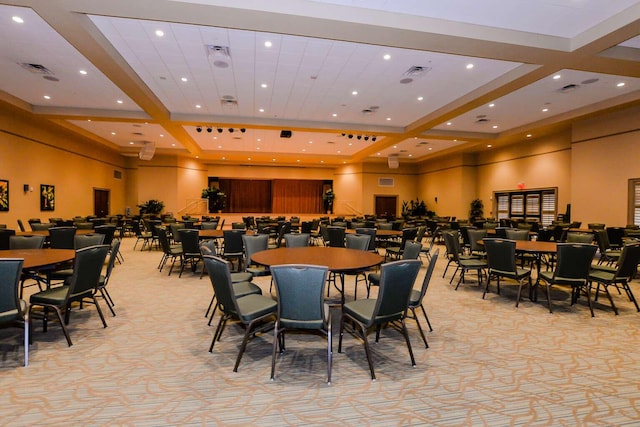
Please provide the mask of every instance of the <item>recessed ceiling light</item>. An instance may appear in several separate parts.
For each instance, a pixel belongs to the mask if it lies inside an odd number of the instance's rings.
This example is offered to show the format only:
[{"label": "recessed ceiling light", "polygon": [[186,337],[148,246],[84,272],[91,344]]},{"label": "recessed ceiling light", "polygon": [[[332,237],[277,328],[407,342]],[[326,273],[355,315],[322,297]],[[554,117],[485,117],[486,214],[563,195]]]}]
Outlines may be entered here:
[{"label": "recessed ceiling light", "polygon": [[261,138],[257,138],[257,142],[261,142]]},{"label": "recessed ceiling light", "polygon": [[311,140],[307,142],[310,144],[313,144],[313,141]]},{"label": "recessed ceiling light", "polygon": [[452,122],[447,122],[446,124],[447,126],[451,126],[452,124]]},{"label": "recessed ceiling light", "polygon": [[499,127],[497,125],[493,125],[492,127],[493,129],[497,129]]},{"label": "recessed ceiling light", "polygon": [[424,98],[421,96],[420,96],[416,99],[419,101],[423,101]]},{"label": "recessed ceiling light", "polygon": [[495,105],[496,104],[492,103],[488,105],[490,108],[493,108]]},{"label": "recessed ceiling light", "polygon": [[527,138],[531,138],[532,136],[532,134],[527,134],[526,136]]},{"label": "recessed ceiling light", "polygon": [[353,144],[352,143],[348,143],[348,146],[352,146]]},{"label": "recessed ceiling light", "polygon": [[466,65],[466,69],[470,69],[474,68],[474,64],[471,63]]},{"label": "recessed ceiling light", "polygon": [[86,75],[89,73],[86,70],[82,69],[78,71],[80,72],[79,73],[82,75]]},{"label": "recessed ceiling light", "polygon": [[295,160],[298,162],[300,162],[300,159],[297,159],[299,160]]},{"label": "recessed ceiling light", "polygon": [[377,155],[380,156],[381,154],[382,153],[378,152]]},{"label": "recessed ceiling light", "polygon": [[261,86],[263,88],[267,88],[268,87],[266,83],[262,83]]},{"label": "recessed ceiling light", "polygon": [[124,101],[120,100],[115,101],[119,104],[123,104],[123,102]]},{"label": "recessed ceiling light", "polygon": [[323,159],[322,161],[321,159],[320,163],[324,163]]},{"label": "recessed ceiling light", "polygon": [[306,152],[306,149],[304,148],[300,151],[305,152]]},{"label": "recessed ceiling light", "polygon": [[[256,147],[256,150],[260,150],[260,147]],[[303,151],[304,151],[304,150],[303,149]]]},{"label": "recessed ceiling light", "polygon": [[195,108],[200,109],[201,107],[201,105],[200,104],[196,104],[195,107]]},{"label": "recessed ceiling light", "polygon": [[408,157],[413,157],[413,154],[409,154]]},{"label": "recessed ceiling light", "polygon": [[557,74],[553,76],[553,79],[556,80],[561,78],[561,75]]},{"label": "recessed ceiling light", "polygon": [[383,57],[384,60],[389,60],[391,59],[391,55],[389,54],[385,54]]},{"label": "recessed ceiling light", "polygon": [[548,108],[544,108],[543,107],[542,112],[547,112],[550,110]]},{"label": "recessed ceiling light", "polygon": [[155,32],[156,36],[161,37],[163,37],[164,36],[164,32],[161,30],[156,30]]},{"label": "recessed ceiling light", "polygon": [[134,143],[135,142],[131,141],[130,140],[129,145],[133,145]]},{"label": "recessed ceiling light", "polygon": [[44,95],[44,99],[47,99],[48,100],[52,98],[48,95]]},{"label": "recessed ceiling light", "polygon": [[341,150],[338,150],[337,153],[340,154],[341,152]]},{"label": "recessed ceiling light", "polygon": [[251,161],[252,159],[250,156],[247,160]]},{"label": "recessed ceiling light", "polygon": [[158,136],[163,137],[164,137],[164,134],[161,134]]},{"label": "recessed ceiling light", "polygon": [[389,121],[391,120],[391,117],[387,117],[386,120]]},{"label": "recessed ceiling light", "polygon": [[333,113],[332,115],[333,117],[337,117],[337,113]]},{"label": "recessed ceiling light", "polygon": [[12,19],[15,22],[20,24],[24,23],[24,21],[21,17],[17,16],[13,16]]},{"label": "recessed ceiling light", "polygon": [[226,160],[226,157],[222,157],[222,160]]},{"label": "recessed ceiling light", "polygon": [[91,122],[91,119],[87,119],[88,122]]},{"label": "recessed ceiling light", "polygon": [[270,41],[265,41],[264,46],[270,48],[268,47],[272,47],[272,42]]},{"label": "recessed ceiling light", "polygon": [[274,158],[272,158],[272,162],[275,162],[277,160]]},{"label": "recessed ceiling light", "polygon": [[625,83],[623,82],[621,82],[617,84],[617,87],[621,87],[625,86]]},{"label": "recessed ceiling light", "polygon": [[222,149],[222,145],[218,145],[218,148],[221,149]]},{"label": "recessed ceiling light", "polygon": [[434,148],[431,147],[429,147],[428,150],[430,151]]},{"label": "recessed ceiling light", "polygon": [[493,145],[489,144],[488,143],[487,148],[492,148],[492,146]]},{"label": "recessed ceiling light", "polygon": [[177,145],[174,143],[172,143],[171,146],[174,147]]},{"label": "recessed ceiling light", "polygon": [[186,77],[181,77],[181,81],[183,82],[187,82],[188,80],[188,78]]},{"label": "recessed ceiling light", "polygon": [[352,95],[355,95],[353,96],[358,95],[358,91],[354,91],[356,90],[352,91]]},{"label": "recessed ceiling light", "polygon": [[396,149],[397,147],[397,145],[394,145],[393,148]]},{"label": "recessed ceiling light", "polygon": [[111,135],[116,135],[116,132],[111,132]]},{"label": "recessed ceiling light", "polygon": [[262,108],[260,108],[259,111],[261,113],[263,113],[265,110]]}]

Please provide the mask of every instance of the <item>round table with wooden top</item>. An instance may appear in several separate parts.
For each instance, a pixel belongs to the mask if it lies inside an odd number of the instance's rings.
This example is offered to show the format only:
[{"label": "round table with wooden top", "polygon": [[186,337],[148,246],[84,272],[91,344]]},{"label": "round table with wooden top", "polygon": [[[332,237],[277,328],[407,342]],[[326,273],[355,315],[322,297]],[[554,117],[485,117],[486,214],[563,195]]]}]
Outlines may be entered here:
[{"label": "round table with wooden top", "polygon": [[[402,230],[394,230],[380,229],[376,229],[376,237],[384,238],[397,237],[401,236],[402,234]],[[357,233],[355,229],[348,229],[347,228],[346,233],[353,234]]]},{"label": "round table with wooden top", "polygon": [[[33,231],[17,231],[16,234],[18,236],[35,236],[33,235],[49,237],[49,231],[47,230],[37,230]],[[91,229],[77,229],[76,231],[76,235],[81,235],[94,234],[98,233],[95,230]]]},{"label": "round table with wooden top", "polygon": [[0,250],[0,258],[24,258],[23,269],[45,268],[75,259],[75,250],[71,249],[48,249],[22,249]]},{"label": "round table with wooden top", "polygon": [[[384,258],[376,253],[352,249],[334,247],[314,246],[309,247],[289,248],[281,248],[265,250],[254,253],[251,258],[254,263],[269,266],[287,264],[303,264],[327,266],[330,271],[337,274],[358,270],[370,268],[379,265],[383,262]],[[344,275],[341,274],[341,303],[344,304]]]},{"label": "round table with wooden top", "polygon": [[[198,230],[200,234],[198,234],[200,239],[214,239],[223,238],[224,236],[224,231],[232,231],[230,230],[224,230],[216,229],[212,230],[210,229],[206,229],[204,230]],[[257,233],[253,230],[246,230],[245,233],[247,235],[254,235]]]}]

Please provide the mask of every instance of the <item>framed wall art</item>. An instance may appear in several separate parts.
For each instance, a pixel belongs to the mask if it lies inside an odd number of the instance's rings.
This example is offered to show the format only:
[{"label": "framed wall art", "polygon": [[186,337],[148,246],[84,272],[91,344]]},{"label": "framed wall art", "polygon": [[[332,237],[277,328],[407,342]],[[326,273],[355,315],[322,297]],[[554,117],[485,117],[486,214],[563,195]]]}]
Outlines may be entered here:
[{"label": "framed wall art", "polygon": [[55,208],[55,186],[51,185],[41,184],[40,187],[40,211],[53,211]]},{"label": "framed wall art", "polygon": [[0,180],[0,211],[9,211],[9,181],[7,180]]}]

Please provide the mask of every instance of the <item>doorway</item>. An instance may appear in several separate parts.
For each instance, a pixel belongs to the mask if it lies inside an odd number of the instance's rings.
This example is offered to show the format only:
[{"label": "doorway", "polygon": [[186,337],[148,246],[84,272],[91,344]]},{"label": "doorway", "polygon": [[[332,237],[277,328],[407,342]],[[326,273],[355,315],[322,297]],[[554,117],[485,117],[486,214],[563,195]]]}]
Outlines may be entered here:
[{"label": "doorway", "polygon": [[397,213],[397,196],[381,196],[375,195],[375,216],[389,217],[391,216],[396,217]]},{"label": "doorway", "polygon": [[109,215],[109,208],[110,190],[98,189],[94,188],[94,215],[98,217],[98,218],[102,218]]}]

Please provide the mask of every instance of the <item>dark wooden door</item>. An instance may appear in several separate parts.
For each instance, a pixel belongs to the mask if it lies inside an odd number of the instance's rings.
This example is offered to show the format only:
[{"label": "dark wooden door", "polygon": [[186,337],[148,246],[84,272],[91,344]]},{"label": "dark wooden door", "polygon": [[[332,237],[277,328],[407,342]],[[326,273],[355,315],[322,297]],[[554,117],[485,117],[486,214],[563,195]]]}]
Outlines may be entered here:
[{"label": "dark wooden door", "polygon": [[109,206],[110,190],[98,189],[94,189],[94,215],[100,218],[104,217],[109,215]]},{"label": "dark wooden door", "polygon": [[375,216],[397,216],[397,196],[379,196],[375,195]]}]

